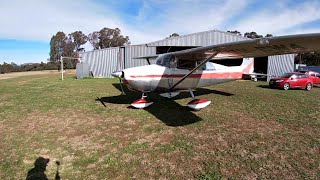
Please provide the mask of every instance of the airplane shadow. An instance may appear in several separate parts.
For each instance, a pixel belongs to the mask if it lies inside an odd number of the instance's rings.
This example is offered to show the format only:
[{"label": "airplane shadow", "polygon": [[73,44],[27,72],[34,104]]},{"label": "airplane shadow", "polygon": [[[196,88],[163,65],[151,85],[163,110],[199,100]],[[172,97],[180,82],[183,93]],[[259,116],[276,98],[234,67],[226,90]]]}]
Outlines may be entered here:
[{"label": "airplane shadow", "polygon": [[274,89],[276,88],[272,88],[268,85],[258,85],[257,87],[261,88],[270,89]]},{"label": "airplane shadow", "polygon": [[[197,96],[209,94],[214,94],[226,96],[233,96],[234,94],[226,92],[215,90],[203,88],[196,88],[198,89],[194,92],[195,96]],[[175,100],[187,98],[190,98],[191,96],[189,92],[187,91],[183,91],[185,92],[180,92],[180,94],[172,99]],[[137,92],[130,91],[124,86],[123,85],[123,89],[125,93],[126,94],[130,94],[135,93]],[[112,85],[121,92],[121,89],[120,84],[113,83]],[[141,93],[138,93],[138,96],[141,96]]]},{"label": "airplane shadow", "polygon": [[[186,98],[190,98],[190,92],[181,92],[179,95],[171,99],[167,99],[162,97],[155,93],[148,93],[148,99],[156,103],[144,109],[150,113],[165,124],[169,126],[173,126],[174,127],[179,126],[183,126],[195,123],[201,121],[202,119],[193,113],[193,110],[186,106],[182,106],[173,100]],[[127,95],[122,95],[106,97],[97,98],[96,101],[100,101],[103,106],[107,107],[105,103],[120,104],[130,104],[137,99],[141,98],[141,93],[137,92],[130,91],[124,86],[124,91]],[[231,96],[234,94],[208,89],[200,88],[196,91],[195,95],[203,95],[212,93],[227,96]],[[121,92],[121,88],[119,84],[113,84],[113,86],[119,90],[119,94]],[[128,106],[129,109],[134,107]]]}]

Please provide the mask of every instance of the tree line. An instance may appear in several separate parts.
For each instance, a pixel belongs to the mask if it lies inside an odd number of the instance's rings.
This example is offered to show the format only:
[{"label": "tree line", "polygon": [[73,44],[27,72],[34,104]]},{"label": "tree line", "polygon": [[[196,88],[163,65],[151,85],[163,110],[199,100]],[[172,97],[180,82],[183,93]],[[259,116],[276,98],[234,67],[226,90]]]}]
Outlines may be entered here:
[{"label": "tree line", "polygon": [[[112,47],[116,47],[120,46],[129,45],[130,43],[129,37],[121,34],[121,30],[118,28],[113,29],[105,27],[98,31],[95,31],[87,35],[81,31],[77,31],[67,34],[61,31],[52,36],[50,42],[50,51],[49,53],[50,57],[47,63],[34,63],[18,65],[14,63],[6,63],[0,64],[0,74],[11,72],[33,71],[44,70],[59,70],[61,66],[60,61],[62,56],[65,57],[78,57],[80,52],[86,51],[82,46],[88,42],[92,45],[94,50]],[[65,69],[75,69],[76,67],[77,59],[64,59],[63,65]]]},{"label": "tree line", "polygon": [[2,74],[12,72],[17,72],[32,71],[49,70],[57,70],[59,64],[52,63],[50,62],[46,63],[40,62],[42,63],[33,63],[18,65],[14,63],[8,63],[4,62],[3,64],[0,64],[0,74]]},{"label": "tree line", "polygon": [[[99,31],[95,31],[87,35],[80,31],[76,31],[71,33],[67,35],[63,32],[58,32],[54,35],[52,37],[50,41],[50,57],[49,62],[56,63],[60,61],[62,56],[67,57],[78,57],[78,53],[86,50],[81,46],[89,42],[92,46],[94,50],[112,47],[117,47],[126,45],[130,45],[130,41],[128,36],[123,36],[120,29],[118,28],[113,29],[104,27]],[[70,60],[74,69],[77,62],[76,59],[70,59]]]}]

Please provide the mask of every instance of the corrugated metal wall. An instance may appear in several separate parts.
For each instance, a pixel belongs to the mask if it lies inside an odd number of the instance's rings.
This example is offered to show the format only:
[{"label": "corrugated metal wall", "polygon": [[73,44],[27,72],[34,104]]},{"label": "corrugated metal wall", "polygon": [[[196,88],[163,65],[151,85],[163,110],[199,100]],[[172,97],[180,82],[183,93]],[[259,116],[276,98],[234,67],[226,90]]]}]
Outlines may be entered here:
[{"label": "corrugated metal wall", "polygon": [[[132,67],[147,65],[147,61],[143,59],[133,59],[134,57],[138,57],[152,55],[156,55],[156,47],[148,47],[144,45],[137,45],[133,46],[119,47],[113,48],[109,48],[87,52],[81,53],[81,61],[89,65],[90,70],[93,74],[94,77],[112,77],[111,74],[114,71]],[[151,63],[155,63],[152,61],[155,59],[150,59]]]},{"label": "corrugated metal wall", "polygon": [[288,72],[294,72],[294,60],[295,54],[286,54],[288,55],[283,55],[269,56],[268,59],[268,75],[269,75],[267,80],[269,81],[271,77],[269,76],[280,76]]},{"label": "corrugated metal wall", "polygon": [[[125,65],[124,63],[125,68],[137,67],[138,66],[148,65],[147,61],[144,59],[134,59],[132,58],[138,57],[155,55],[156,53],[156,47],[148,47],[144,45],[136,45],[134,46],[126,46],[125,49]],[[152,59],[150,59],[151,63],[153,63]]]},{"label": "corrugated metal wall", "polygon": [[148,42],[148,46],[205,46],[219,44],[231,42],[244,40],[248,40],[248,38],[237,35],[230,33],[225,32],[216,30],[210,30],[212,31],[208,31],[181,36],[170,38],[167,39],[149,43]]},{"label": "corrugated metal wall", "polygon": [[91,72],[92,72],[94,77],[112,77],[111,74],[114,71],[118,69],[121,64],[119,64],[120,50],[119,46],[114,48],[110,48],[98,50],[94,50],[94,51],[80,53],[81,59],[82,62],[88,64]]}]

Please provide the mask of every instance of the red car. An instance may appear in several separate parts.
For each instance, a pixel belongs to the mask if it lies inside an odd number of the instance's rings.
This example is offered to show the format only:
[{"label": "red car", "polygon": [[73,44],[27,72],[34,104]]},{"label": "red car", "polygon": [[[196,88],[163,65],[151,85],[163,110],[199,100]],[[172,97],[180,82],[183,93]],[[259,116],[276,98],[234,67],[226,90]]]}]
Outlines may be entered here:
[{"label": "red car", "polygon": [[305,74],[306,74],[310,77],[309,78],[313,80],[313,85],[315,86],[319,86],[320,88],[320,73],[313,71],[306,71]]},{"label": "red car", "polygon": [[269,82],[269,86],[273,88],[281,88],[285,90],[287,90],[291,88],[299,88],[308,90],[308,91],[312,89],[313,85],[313,81],[309,76],[304,73],[287,73],[280,77],[274,78],[272,78]]}]

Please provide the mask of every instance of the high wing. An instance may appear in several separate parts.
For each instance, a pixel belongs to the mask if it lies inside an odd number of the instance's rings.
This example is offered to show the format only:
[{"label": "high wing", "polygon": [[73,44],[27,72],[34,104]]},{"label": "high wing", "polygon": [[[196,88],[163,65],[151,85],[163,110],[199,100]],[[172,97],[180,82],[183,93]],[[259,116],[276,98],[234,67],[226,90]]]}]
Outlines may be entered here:
[{"label": "high wing", "polygon": [[145,59],[152,58],[156,58],[160,55],[151,55],[147,56],[135,57],[132,58],[135,59]]},{"label": "high wing", "polygon": [[181,61],[186,60],[201,61],[209,57],[214,53],[219,52],[219,54],[212,59],[242,58],[253,57],[260,57],[265,56],[286,54],[299,53],[307,52],[320,51],[320,33],[315,34],[305,34],[285,36],[263,38],[248,40],[234,42],[216,45],[194,48],[186,50],[170,53],[177,57]]},{"label": "high wing", "polygon": [[150,58],[156,58],[160,55],[149,55],[149,56],[135,57],[132,59],[145,59],[150,66],[151,62],[150,64]]},{"label": "high wing", "polygon": [[180,61],[202,61],[199,65],[192,70],[169,89],[172,90],[185,79],[204,64],[212,59],[242,58],[259,57],[265,56],[287,54],[320,51],[320,33],[316,33],[314,34],[305,34],[285,36],[263,38],[248,40],[241,41],[209,46],[194,48],[186,50],[169,53],[173,55]]}]

